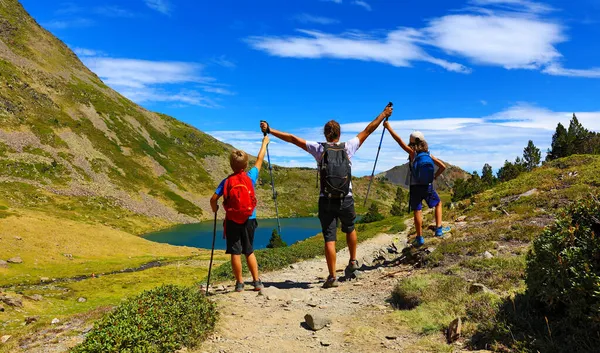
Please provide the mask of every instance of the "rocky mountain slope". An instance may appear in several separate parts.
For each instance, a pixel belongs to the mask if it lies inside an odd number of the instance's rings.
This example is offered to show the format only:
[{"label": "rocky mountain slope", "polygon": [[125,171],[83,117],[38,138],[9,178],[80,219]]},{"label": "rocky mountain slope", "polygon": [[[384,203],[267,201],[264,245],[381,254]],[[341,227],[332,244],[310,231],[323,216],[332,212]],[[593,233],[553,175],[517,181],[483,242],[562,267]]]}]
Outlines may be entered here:
[{"label": "rocky mountain slope", "polygon": [[[469,174],[459,167],[458,167],[445,162],[447,168],[446,170],[435,183],[436,189],[442,191],[449,191],[451,190],[455,180],[468,178]],[[378,174],[377,177],[384,178],[392,184],[399,185],[405,188],[408,188],[407,177],[409,170],[409,164],[407,163],[400,166],[397,166],[387,171]]]}]

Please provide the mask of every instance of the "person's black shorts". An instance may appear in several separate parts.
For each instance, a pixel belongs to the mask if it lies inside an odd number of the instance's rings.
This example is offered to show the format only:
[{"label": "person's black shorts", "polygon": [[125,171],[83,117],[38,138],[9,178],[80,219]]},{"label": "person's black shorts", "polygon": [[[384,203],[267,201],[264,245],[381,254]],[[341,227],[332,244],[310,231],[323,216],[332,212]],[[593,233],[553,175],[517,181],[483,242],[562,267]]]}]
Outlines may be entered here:
[{"label": "person's black shorts", "polygon": [[336,234],[338,222],[338,218],[341,223],[343,233],[351,233],[355,228],[355,223],[356,215],[353,197],[349,196],[342,200],[328,199],[322,196],[319,200],[319,217],[325,242],[331,242],[337,240]]},{"label": "person's black shorts", "polygon": [[227,220],[225,224],[226,244],[226,254],[239,255],[243,254],[245,255],[249,255],[253,253],[253,245],[255,229],[259,226],[256,219],[249,219],[243,224],[239,224],[229,220]]},{"label": "person's black shorts", "polygon": [[422,201],[425,200],[429,208],[433,208],[437,206],[441,201],[437,193],[433,187],[433,185],[410,185],[410,206],[412,211],[422,211]]}]

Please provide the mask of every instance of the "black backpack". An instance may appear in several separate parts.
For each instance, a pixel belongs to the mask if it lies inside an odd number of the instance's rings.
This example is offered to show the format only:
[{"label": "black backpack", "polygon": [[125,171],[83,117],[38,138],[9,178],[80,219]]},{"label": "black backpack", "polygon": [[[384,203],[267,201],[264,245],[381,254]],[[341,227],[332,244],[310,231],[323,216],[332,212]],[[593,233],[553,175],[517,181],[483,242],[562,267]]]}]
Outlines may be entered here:
[{"label": "black backpack", "polygon": [[345,144],[333,145],[326,143],[322,143],[324,150],[322,158],[319,164],[321,187],[321,193],[326,197],[330,199],[342,199],[350,193],[351,173],[351,167],[349,158],[345,148]]}]

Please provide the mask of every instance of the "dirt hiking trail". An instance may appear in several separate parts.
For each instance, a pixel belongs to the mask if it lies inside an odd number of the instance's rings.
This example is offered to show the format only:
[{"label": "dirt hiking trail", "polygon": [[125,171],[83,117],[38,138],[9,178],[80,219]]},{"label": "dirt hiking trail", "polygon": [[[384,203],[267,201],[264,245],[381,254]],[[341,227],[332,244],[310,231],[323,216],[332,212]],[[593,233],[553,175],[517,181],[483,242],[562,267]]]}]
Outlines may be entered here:
[{"label": "dirt hiking trail", "polygon": [[[328,274],[324,258],[318,258],[294,264],[283,270],[261,274],[265,287],[261,294],[252,291],[253,287],[248,285],[243,293],[235,293],[232,285],[227,287],[217,286],[217,294],[212,297],[217,301],[221,316],[216,332],[194,352],[301,352],[318,350],[336,352],[394,352],[403,351],[418,340],[419,336],[409,332],[402,332],[391,323],[388,314],[394,310],[388,301],[392,290],[399,278],[410,275],[413,266],[384,264],[385,258],[390,260],[401,256],[390,252],[386,249],[394,244],[399,251],[405,247],[412,220],[408,220],[406,230],[398,234],[381,234],[358,245],[357,256],[361,265],[365,265],[359,279],[344,281],[344,271],[349,259],[348,248],[339,251],[337,257],[337,271],[341,279],[339,288],[322,289],[322,285]],[[311,313],[332,322],[320,331],[313,331],[306,327],[304,316]]]}]

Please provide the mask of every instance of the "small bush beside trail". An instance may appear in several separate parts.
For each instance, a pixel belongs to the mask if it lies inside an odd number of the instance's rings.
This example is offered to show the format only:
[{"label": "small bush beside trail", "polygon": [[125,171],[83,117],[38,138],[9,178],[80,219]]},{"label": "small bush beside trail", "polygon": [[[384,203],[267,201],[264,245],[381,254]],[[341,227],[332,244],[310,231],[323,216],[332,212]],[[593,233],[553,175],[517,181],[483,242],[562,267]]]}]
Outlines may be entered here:
[{"label": "small bush beside trail", "polygon": [[73,353],[94,352],[172,352],[184,346],[189,347],[195,347],[215,326],[217,315],[215,305],[205,298],[198,288],[167,285],[147,291],[136,297],[130,299],[119,306],[112,312],[96,323],[84,342],[73,349]]},{"label": "small bush beside trail", "polygon": [[527,258],[527,276],[526,280],[530,296],[536,301],[542,304],[548,314],[564,317],[565,325],[571,326],[575,330],[580,329],[584,332],[590,332],[600,333],[600,202],[596,197],[588,196],[571,206],[559,217],[555,223],[547,228],[542,235],[533,242],[533,247]]}]

